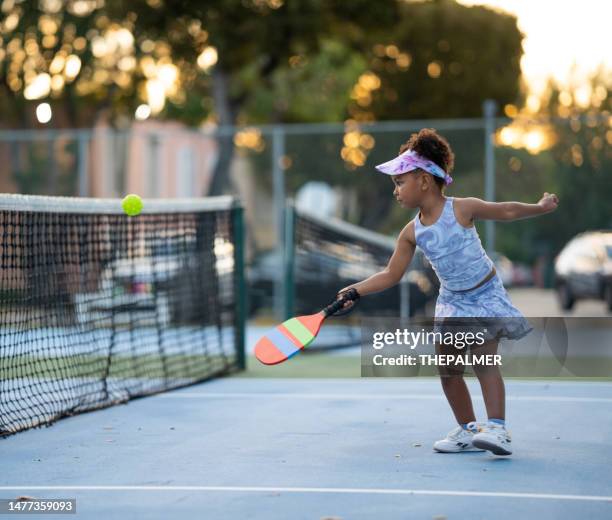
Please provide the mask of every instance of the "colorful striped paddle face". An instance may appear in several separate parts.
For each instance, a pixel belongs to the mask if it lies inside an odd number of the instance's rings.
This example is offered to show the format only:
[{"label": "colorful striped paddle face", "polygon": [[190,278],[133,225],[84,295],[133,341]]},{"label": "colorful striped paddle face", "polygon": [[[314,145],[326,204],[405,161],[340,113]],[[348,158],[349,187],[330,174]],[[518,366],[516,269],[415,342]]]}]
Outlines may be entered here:
[{"label": "colorful striped paddle face", "polygon": [[312,342],[318,333],[322,323],[326,316],[324,312],[322,311],[316,314],[292,318],[284,322],[273,329],[258,341],[255,347],[255,354],[258,360],[263,363],[269,365],[277,364],[287,360]]}]

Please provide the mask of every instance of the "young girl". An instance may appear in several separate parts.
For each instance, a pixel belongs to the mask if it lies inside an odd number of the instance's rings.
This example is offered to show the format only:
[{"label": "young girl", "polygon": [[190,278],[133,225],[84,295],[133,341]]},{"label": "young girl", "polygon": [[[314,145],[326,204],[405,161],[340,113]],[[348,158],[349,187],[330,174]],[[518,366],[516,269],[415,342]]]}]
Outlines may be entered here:
[{"label": "young girl", "polygon": [[[441,284],[435,308],[436,325],[446,318],[496,318],[494,327],[488,327],[489,339],[482,347],[478,347],[478,354],[496,354],[499,338],[520,339],[532,329],[518,309],[513,306],[492,262],[484,251],[474,225],[475,219],[510,221],[540,215],[554,211],[559,203],[556,195],[545,193],[537,205],[517,202],[488,202],[475,198],[445,197],[444,188],[453,181],[450,175],[453,167],[454,155],[447,141],[433,129],[423,129],[400,148],[400,156],[376,167],[381,172],[391,176],[395,187],[393,194],[402,207],[420,210],[416,217],[404,227],[398,238],[395,250],[386,268],[363,281],[342,289],[339,294],[353,287],[361,295],[382,291],[398,283],[411,262],[416,246],[420,247],[436,272]],[[488,418],[487,423],[477,423],[468,389],[463,378],[463,370],[458,367],[440,374],[443,390],[459,425],[444,438],[433,445],[436,451],[446,453],[489,450],[498,455],[512,454],[510,436],[505,427],[505,388],[499,369],[491,366],[478,368],[475,364],[474,370],[481,386]],[[452,346],[436,345],[437,353],[451,354],[459,352]]]}]

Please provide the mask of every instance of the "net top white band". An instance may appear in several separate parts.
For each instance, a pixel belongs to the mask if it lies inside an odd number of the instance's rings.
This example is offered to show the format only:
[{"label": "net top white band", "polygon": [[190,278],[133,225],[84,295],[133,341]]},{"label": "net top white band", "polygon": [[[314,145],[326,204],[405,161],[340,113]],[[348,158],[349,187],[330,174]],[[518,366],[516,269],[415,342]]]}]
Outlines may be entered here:
[{"label": "net top white band", "polygon": [[[110,199],[42,196],[11,194],[0,194],[0,211],[39,212],[90,214],[115,214],[120,215],[124,214],[121,204],[121,199]],[[142,214],[186,213],[228,210],[240,206],[239,200],[231,196],[219,196],[217,197],[170,199],[144,199]]]}]

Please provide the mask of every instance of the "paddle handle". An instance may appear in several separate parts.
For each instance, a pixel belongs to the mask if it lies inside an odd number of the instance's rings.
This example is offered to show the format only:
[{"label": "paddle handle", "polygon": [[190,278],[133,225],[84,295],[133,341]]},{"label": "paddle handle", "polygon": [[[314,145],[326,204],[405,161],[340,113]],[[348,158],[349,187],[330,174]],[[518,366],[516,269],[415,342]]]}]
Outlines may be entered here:
[{"label": "paddle handle", "polygon": [[348,301],[357,301],[360,297],[360,296],[357,290],[352,288],[342,293],[342,297],[326,307],[322,310],[326,318],[334,314],[343,308],[344,304]]}]

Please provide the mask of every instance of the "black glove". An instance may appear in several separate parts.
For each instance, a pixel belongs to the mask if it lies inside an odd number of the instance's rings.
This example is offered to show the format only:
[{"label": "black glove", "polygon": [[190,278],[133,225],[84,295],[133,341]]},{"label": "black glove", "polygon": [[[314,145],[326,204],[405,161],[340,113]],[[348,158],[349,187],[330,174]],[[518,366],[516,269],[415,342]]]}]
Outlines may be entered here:
[{"label": "black glove", "polygon": [[[335,300],[327,306],[324,310],[327,316],[342,316],[347,314],[354,310],[355,305],[360,298],[358,291],[354,287],[338,293]],[[345,303],[351,301],[354,303],[345,309],[344,307]]]}]

